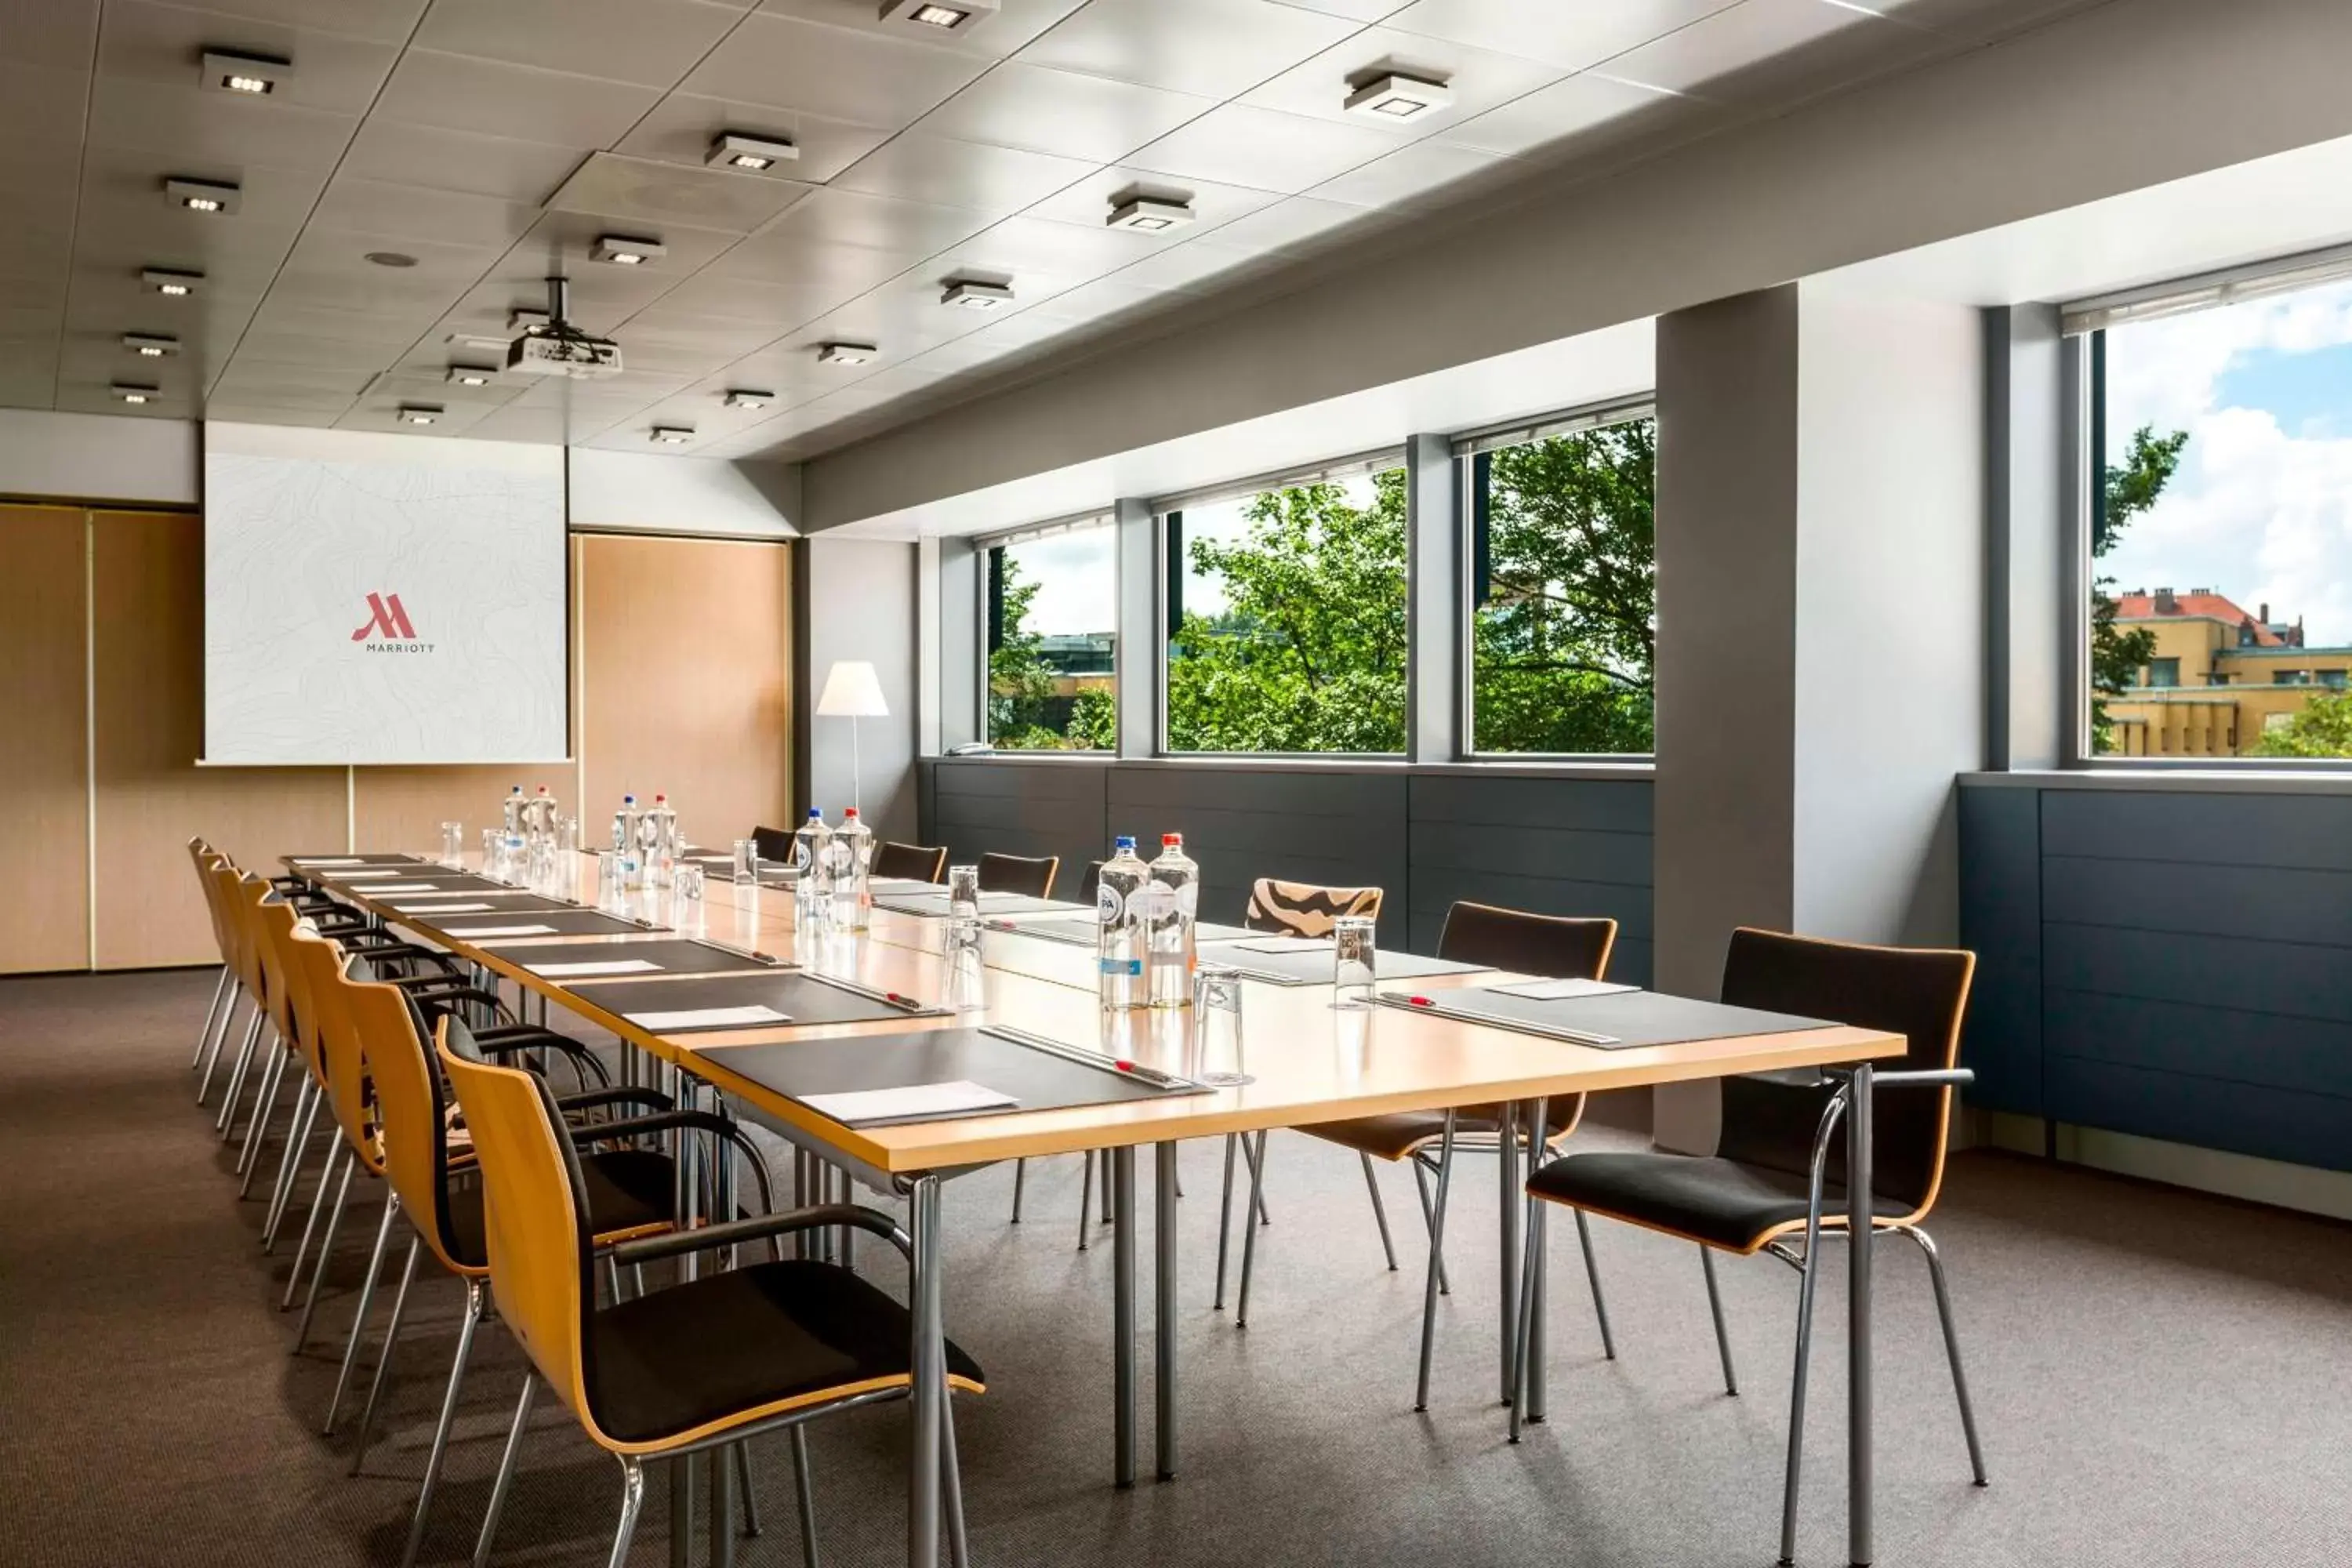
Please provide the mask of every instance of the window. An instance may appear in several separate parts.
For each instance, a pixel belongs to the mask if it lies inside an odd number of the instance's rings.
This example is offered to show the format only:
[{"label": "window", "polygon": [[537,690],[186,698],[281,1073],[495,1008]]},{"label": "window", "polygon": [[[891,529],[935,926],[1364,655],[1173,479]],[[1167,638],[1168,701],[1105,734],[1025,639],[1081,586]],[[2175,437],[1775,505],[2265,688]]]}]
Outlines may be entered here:
[{"label": "window", "polygon": [[1652,752],[1656,600],[1654,537],[1655,419],[1647,414],[1627,418],[1621,408],[1612,420],[1562,420],[1567,428],[1494,444],[1467,441],[1466,499],[1470,513],[1470,749],[1476,753],[1645,753]]},{"label": "window", "polygon": [[1116,533],[1097,517],[1076,525],[1055,525],[1012,537],[986,550],[987,735],[991,744],[1004,750],[1110,750],[1116,748]]},{"label": "window", "polygon": [[2085,616],[2088,753],[2134,754],[2138,734],[2162,731],[2186,703],[2224,710],[2158,750],[2209,757],[2352,758],[2352,701],[2311,656],[2352,654],[2352,250],[2257,272],[2224,274],[2071,308],[2066,329],[2084,338],[2089,581]]},{"label": "window", "polygon": [[1170,752],[1393,753],[1405,746],[1406,507],[1404,474],[1392,455],[1236,496],[1189,500],[1164,510],[1167,605],[1165,743]]}]

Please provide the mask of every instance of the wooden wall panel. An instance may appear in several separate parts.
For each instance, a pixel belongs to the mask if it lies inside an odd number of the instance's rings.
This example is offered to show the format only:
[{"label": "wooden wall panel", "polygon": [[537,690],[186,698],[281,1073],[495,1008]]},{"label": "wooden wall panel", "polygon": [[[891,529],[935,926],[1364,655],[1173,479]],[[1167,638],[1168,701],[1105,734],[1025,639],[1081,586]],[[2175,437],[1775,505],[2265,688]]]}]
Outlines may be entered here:
[{"label": "wooden wall panel", "polygon": [[12,899],[0,908],[0,973],[81,968],[89,957],[88,931],[85,517],[80,508],[0,507],[0,713],[6,714],[9,818],[13,870],[19,886],[40,890],[33,900]]},{"label": "wooden wall panel", "polygon": [[578,654],[583,709],[578,739],[585,790],[580,814],[592,842],[625,792],[670,792],[684,831],[697,842],[723,847],[758,824],[785,825],[791,804],[793,710],[791,554],[785,545],[613,535],[581,535],[575,540],[579,610]]},{"label": "wooden wall panel", "polygon": [[365,849],[434,854],[440,846],[440,822],[453,819],[464,825],[467,845],[477,845],[481,828],[502,821],[502,801],[513,784],[520,784],[528,794],[543,782],[568,814],[577,810],[574,768],[567,764],[543,765],[488,764],[430,766],[372,766],[354,769],[354,846]]},{"label": "wooden wall panel", "polygon": [[210,929],[184,847],[188,837],[201,833],[246,868],[272,867],[280,854],[340,847],[346,842],[346,777],[344,769],[198,768],[202,739],[203,563],[201,521],[192,513],[94,513],[97,964],[103,968],[207,962],[214,957]]}]

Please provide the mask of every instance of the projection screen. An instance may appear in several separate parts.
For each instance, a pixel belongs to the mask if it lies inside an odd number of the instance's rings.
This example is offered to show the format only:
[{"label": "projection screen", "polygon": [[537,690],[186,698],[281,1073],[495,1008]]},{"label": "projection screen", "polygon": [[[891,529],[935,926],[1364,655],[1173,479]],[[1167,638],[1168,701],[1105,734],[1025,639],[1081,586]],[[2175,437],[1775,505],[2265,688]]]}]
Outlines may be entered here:
[{"label": "projection screen", "polygon": [[205,762],[257,765],[554,762],[568,756],[568,584],[563,451],[559,447],[273,426],[208,424],[205,426]]}]

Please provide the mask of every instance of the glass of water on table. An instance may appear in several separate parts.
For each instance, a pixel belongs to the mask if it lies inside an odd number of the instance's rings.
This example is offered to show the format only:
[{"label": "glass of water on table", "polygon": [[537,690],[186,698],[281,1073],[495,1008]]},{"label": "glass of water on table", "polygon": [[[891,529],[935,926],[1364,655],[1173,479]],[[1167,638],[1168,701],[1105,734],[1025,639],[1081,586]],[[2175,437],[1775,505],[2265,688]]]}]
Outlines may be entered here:
[{"label": "glass of water on table", "polygon": [[1243,1045],[1242,980],[1239,970],[1230,965],[1204,961],[1197,964],[1194,974],[1192,1016],[1192,1039],[1187,1075],[1205,1085],[1221,1088],[1240,1087],[1255,1080],[1244,1069]]},{"label": "glass of water on table", "polygon": [[1376,978],[1377,960],[1375,941],[1376,921],[1364,916],[1340,916],[1333,922],[1334,981],[1337,992],[1334,1006],[1344,1009],[1359,1009],[1373,1005],[1373,984]]}]

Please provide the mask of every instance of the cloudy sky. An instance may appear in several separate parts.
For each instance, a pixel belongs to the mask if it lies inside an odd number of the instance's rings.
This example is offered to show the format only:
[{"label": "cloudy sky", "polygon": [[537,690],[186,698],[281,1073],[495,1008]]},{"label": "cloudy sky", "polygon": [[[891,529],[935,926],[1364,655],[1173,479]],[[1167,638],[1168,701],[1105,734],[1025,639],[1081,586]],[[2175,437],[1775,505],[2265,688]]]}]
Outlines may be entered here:
[{"label": "cloudy sky", "polygon": [[2115,462],[2139,425],[2190,432],[2180,469],[2154,510],[2135,521],[2100,568],[2123,589],[2207,587],[2228,595],[2252,613],[2266,600],[2275,620],[2304,618],[2312,646],[2352,646],[2352,282],[2110,330],[2107,339],[2108,451]]}]

